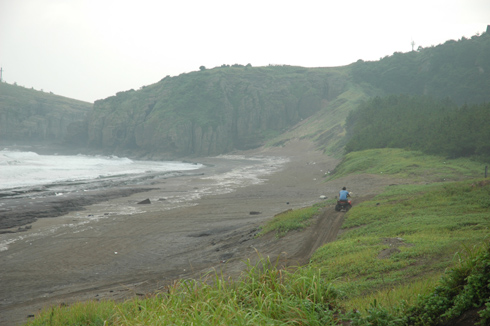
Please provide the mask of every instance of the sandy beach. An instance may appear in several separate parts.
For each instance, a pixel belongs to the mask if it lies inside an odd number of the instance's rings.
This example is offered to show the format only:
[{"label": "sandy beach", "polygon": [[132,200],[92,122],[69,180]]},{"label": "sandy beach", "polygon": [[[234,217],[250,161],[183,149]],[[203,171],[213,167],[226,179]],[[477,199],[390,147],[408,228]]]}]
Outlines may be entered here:
[{"label": "sandy beach", "polygon": [[[138,189],[113,189],[113,194],[84,203],[84,209],[65,212],[59,216],[39,218],[25,229],[11,228],[12,233],[0,233],[0,241],[4,246],[0,254],[0,325],[20,325],[44,308],[53,305],[70,304],[76,301],[110,299],[119,300],[146,294],[164,289],[166,285],[179,278],[199,277],[208,271],[219,270],[234,277],[245,268],[246,259],[257,259],[257,253],[274,258],[280,257],[281,264],[306,264],[314,250],[326,242],[335,240],[345,215],[328,206],[306,231],[290,233],[286,238],[277,239],[273,236],[254,238],[261,224],[282,211],[311,205],[323,200],[319,196],[335,197],[342,186],[347,186],[354,194],[354,203],[372,196],[394,181],[380,176],[362,175],[326,182],[325,174],[333,170],[339,161],[316,151],[310,142],[294,141],[281,147],[265,148],[232,154],[246,157],[251,156],[270,157],[273,166],[256,179],[251,177],[249,182],[236,186],[230,173],[249,173],[247,162],[227,166],[222,158],[204,158],[200,161],[210,167],[206,172],[180,178],[169,178]],[[152,204],[136,204],[148,198]]]}]

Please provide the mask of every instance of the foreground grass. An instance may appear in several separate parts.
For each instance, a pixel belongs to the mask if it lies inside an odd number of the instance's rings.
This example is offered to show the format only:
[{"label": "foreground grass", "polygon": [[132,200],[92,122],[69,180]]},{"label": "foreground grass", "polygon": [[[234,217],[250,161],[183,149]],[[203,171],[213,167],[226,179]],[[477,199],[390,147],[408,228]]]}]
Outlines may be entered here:
[{"label": "foreground grass", "polygon": [[[358,311],[354,311],[348,314],[347,318],[351,321],[351,326],[386,325],[412,325],[416,326],[431,325],[462,325],[461,318],[465,325],[475,325],[482,326],[490,324],[490,265],[490,243],[488,240],[473,248],[466,248],[464,258],[458,255],[459,259],[455,267],[446,271],[431,290],[423,293],[418,293],[414,298],[413,302],[408,302],[404,299],[385,305],[379,304],[376,298],[366,310],[364,314]],[[460,322],[453,323],[456,318]]]},{"label": "foreground grass", "polygon": [[216,274],[200,280],[181,280],[168,287],[167,291],[145,299],[135,299],[120,303],[109,301],[99,303],[93,302],[82,303],[67,307],[54,307],[45,311],[27,325],[281,325],[334,325],[338,322],[337,293],[334,288],[321,277],[321,271],[311,268],[305,268],[293,270],[281,270],[267,259],[261,259],[257,265],[248,265],[248,270],[237,282]]}]

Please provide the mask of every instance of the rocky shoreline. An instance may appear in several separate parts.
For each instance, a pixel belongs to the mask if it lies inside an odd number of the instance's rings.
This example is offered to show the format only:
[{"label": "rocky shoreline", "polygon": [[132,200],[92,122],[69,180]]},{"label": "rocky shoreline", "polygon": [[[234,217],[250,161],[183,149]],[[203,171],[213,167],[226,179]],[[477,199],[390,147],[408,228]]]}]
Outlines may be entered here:
[{"label": "rocky shoreline", "polygon": [[54,196],[37,198],[22,198],[0,199],[3,205],[0,208],[0,234],[9,233],[22,232],[26,230],[26,226],[35,222],[41,218],[48,218],[61,216],[74,211],[82,211],[87,206],[117,198],[126,197],[136,193],[149,191],[153,188],[148,187],[144,188],[124,187],[120,187],[116,189],[102,190],[85,193],[73,193],[63,196],[58,197]]}]

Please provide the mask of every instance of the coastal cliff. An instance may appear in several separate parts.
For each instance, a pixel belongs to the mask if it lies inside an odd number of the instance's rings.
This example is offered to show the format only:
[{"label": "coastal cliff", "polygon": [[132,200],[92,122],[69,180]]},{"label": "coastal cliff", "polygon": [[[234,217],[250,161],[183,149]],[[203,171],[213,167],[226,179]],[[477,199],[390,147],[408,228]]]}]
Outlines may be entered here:
[{"label": "coastal cliff", "polygon": [[236,64],[207,69],[203,65],[200,70],[172,77],[168,76],[156,83],[133,90],[124,91],[91,104],[0,82],[0,142],[42,142],[60,144],[68,148],[82,152],[110,154],[153,159],[172,159],[186,157],[210,156],[254,148],[266,144],[283,144],[292,139],[310,139],[322,151],[341,155],[347,139],[342,139],[346,132],[344,127],[346,119],[362,103],[370,98],[401,94],[447,99],[458,105],[490,102],[490,36],[486,33],[466,39],[451,40],[437,46],[404,53],[396,53],[376,61],[358,61],[348,66],[328,68],[309,68],[281,65],[270,65],[266,67],[255,67]]},{"label": "coastal cliff", "polygon": [[310,69],[298,67],[283,66],[253,68],[243,67],[222,67],[209,70],[203,70],[175,77],[167,77],[155,84],[144,87],[137,91],[131,90],[96,102],[88,120],[88,143],[90,148],[99,148],[116,152],[124,149],[133,151],[167,153],[174,156],[198,156],[217,155],[237,149],[247,149],[261,146],[264,141],[282,133],[295,124],[317,112],[346,89],[346,78],[327,69]]},{"label": "coastal cliff", "polygon": [[93,104],[56,95],[5,83],[0,83],[0,141],[5,142],[11,142],[42,143],[84,146],[87,138],[86,127],[86,117]]}]

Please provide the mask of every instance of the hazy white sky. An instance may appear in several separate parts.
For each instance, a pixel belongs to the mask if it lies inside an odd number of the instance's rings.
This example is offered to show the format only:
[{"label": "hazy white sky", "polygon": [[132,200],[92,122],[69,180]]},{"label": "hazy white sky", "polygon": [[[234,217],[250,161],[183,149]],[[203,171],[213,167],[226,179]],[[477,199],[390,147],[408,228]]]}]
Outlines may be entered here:
[{"label": "hazy white sky", "polygon": [[417,46],[427,47],[485,32],[490,20],[490,0],[246,0],[133,0],[0,0],[0,65],[3,69],[3,81],[90,102],[112,96],[117,92],[152,84],[165,77],[198,70],[203,65],[208,68],[229,64],[264,66],[271,64],[297,65],[307,67],[327,67],[347,65],[358,60],[377,60],[392,53],[410,51],[412,39]]}]

